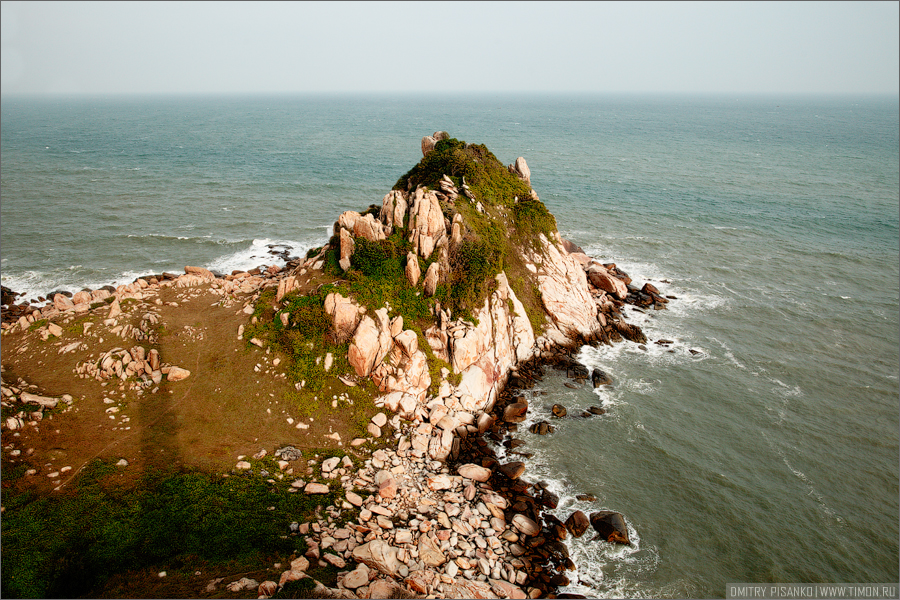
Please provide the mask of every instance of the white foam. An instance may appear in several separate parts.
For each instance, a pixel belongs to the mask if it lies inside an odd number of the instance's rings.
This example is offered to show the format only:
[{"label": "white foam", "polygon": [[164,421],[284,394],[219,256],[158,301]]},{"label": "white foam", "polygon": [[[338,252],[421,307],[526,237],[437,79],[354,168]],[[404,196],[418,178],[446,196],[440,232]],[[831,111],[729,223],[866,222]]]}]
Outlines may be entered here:
[{"label": "white foam", "polygon": [[[16,292],[24,293],[17,299],[23,301],[36,299],[52,291],[59,290],[75,293],[85,288],[97,289],[106,285],[116,286],[131,283],[137,278],[148,275],[159,270],[151,268],[140,270],[129,269],[102,279],[94,271],[90,275],[78,273],[83,269],[83,265],[72,265],[54,272],[32,270],[13,275],[5,271],[2,274],[2,284]],[[224,273],[229,273],[233,270],[247,270],[263,265],[269,266],[274,265],[283,266],[286,262],[279,256],[269,254],[269,245],[276,245],[278,250],[288,247],[290,255],[303,257],[310,248],[326,243],[327,239],[314,243],[262,238],[254,240],[238,251],[220,257],[200,266]],[[144,236],[129,235],[129,237],[154,237],[184,240],[200,238],[177,237],[158,234],[148,234]],[[225,241],[217,242],[223,244],[233,244],[238,242]],[[191,264],[191,259],[187,257],[184,264]],[[171,264],[171,261],[162,261],[163,264]]]},{"label": "white foam", "polygon": [[279,256],[270,254],[270,245],[290,248],[289,255],[302,257],[309,249],[322,244],[307,243],[290,240],[274,240],[269,238],[253,239],[249,246],[230,254],[216,259],[209,263],[206,268],[224,273],[229,273],[234,270],[248,270],[263,265],[269,266],[274,265],[283,266],[286,262]]}]

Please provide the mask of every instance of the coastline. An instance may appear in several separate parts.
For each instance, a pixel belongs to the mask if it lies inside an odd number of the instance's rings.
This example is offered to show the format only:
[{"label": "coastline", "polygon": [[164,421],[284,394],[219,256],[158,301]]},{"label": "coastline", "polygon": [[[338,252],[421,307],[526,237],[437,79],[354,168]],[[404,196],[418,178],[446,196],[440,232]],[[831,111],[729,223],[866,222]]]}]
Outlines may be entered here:
[{"label": "coastline", "polygon": [[[464,479],[457,475],[460,466],[473,464],[487,470],[490,483],[482,482],[478,485],[480,501],[484,494],[496,493],[486,505],[503,515],[503,519],[512,523],[515,515],[498,507],[509,508],[523,502],[527,505],[523,513],[538,529],[533,536],[527,537],[529,545],[515,547],[514,565],[523,569],[528,565],[546,566],[551,563],[556,572],[552,573],[543,569],[518,571],[513,576],[523,589],[539,590],[539,595],[555,594],[556,588],[568,584],[564,571],[574,567],[565,550],[565,546],[560,543],[572,530],[548,515],[541,515],[541,507],[555,507],[553,499],[537,487],[519,480],[521,473],[516,474],[514,480],[507,476],[484,437],[498,443],[510,440],[507,436],[515,432],[515,422],[522,414],[507,419],[503,417],[504,410],[520,397],[518,393],[522,389],[533,385],[543,367],[560,366],[578,369],[577,363],[570,356],[580,345],[557,346],[547,343],[544,350],[526,363],[515,365],[510,371],[509,381],[501,390],[490,417],[478,420],[474,425],[455,430],[457,436],[465,429],[464,437],[455,437],[461,442],[453,447],[446,465],[425,466],[418,463],[422,479],[443,476],[451,481],[452,489],[459,487]],[[217,278],[201,269],[188,267],[184,275],[176,276],[168,274],[160,279],[152,275],[137,279],[133,284],[120,286],[108,297],[102,287],[93,304],[84,302],[68,305],[61,297],[57,304],[49,305],[39,312],[41,319],[23,317],[12,326],[4,327],[4,336],[32,330],[33,337],[42,336],[52,339],[53,323],[66,327],[73,317],[88,315],[100,320],[114,312],[110,298],[118,306],[129,300],[148,302],[156,297],[160,289],[172,288],[188,291],[219,285],[223,298],[232,297],[232,304],[238,307],[237,299],[246,294],[251,298],[267,287],[272,288],[284,279],[290,268],[301,268],[303,263],[297,261],[281,272],[275,269],[253,275],[243,273]],[[392,453],[382,456],[384,463],[392,459],[415,459],[408,440],[415,434],[414,428],[408,428],[403,437],[398,438]],[[420,574],[413,584],[415,592],[425,594],[434,592],[434,584],[440,582],[440,577]],[[76,477],[85,464],[56,481],[61,489]],[[22,397],[15,384],[4,381],[4,387],[10,390],[24,403],[27,397]],[[361,518],[356,526],[368,535],[372,530]],[[76,406],[71,397],[63,394],[61,406]],[[11,429],[7,420],[5,427],[11,431],[26,427],[26,421]],[[361,473],[361,477],[374,480],[375,472]],[[584,380],[588,372],[577,372],[577,379]],[[518,541],[517,536],[524,532],[519,531],[507,537]],[[484,571],[477,567],[470,575]],[[610,329],[606,336],[608,342],[609,336],[616,329]],[[5,355],[10,351],[10,346],[5,344]],[[507,590],[506,594],[515,597],[515,592]],[[398,426],[393,429],[400,431],[399,419],[395,419]],[[419,458],[427,457],[424,452],[419,451]],[[252,303],[244,301],[245,307],[251,307]],[[408,494],[410,490],[403,490],[401,495]],[[307,560],[320,558],[310,555]],[[519,572],[528,573],[523,579]],[[438,485],[446,485],[443,478]],[[40,328],[32,327],[36,321]],[[486,588],[477,593],[487,593]],[[42,319],[48,321],[41,326]],[[381,507],[380,501],[375,506]]]},{"label": "coastline", "polygon": [[[434,307],[435,325],[421,332],[404,328],[403,316],[390,317],[384,306],[373,315],[339,287],[322,299],[334,332],[350,342],[347,366],[356,372],[339,382],[352,388],[373,382],[383,395],[375,399],[366,437],[356,437],[347,446],[374,449],[385,433],[392,432],[396,447],[378,447],[358,471],[339,432],[318,433],[348,451],[342,463],[308,461],[307,475],[318,469],[319,481],[290,481],[294,493],[327,494],[335,491],[327,480],[340,475],[345,497],[329,508],[332,517],[359,509],[358,521],[339,528],[322,521],[291,531],[308,533],[307,552],[275,582],[260,584],[259,593],[269,596],[286,583],[307,578],[302,559],[344,568],[350,560],[369,567],[338,573],[336,594],[371,594],[378,581],[401,581],[410,592],[448,597],[542,597],[569,583],[564,571],[575,568],[562,542],[569,533],[583,535],[589,520],[582,512],[563,523],[541,510],[556,503],[551,493],[521,481],[523,463],[499,464],[483,436],[498,442],[515,430],[528,408],[513,391],[533,382],[544,363],[576,369],[578,381],[591,377],[595,386],[604,384],[602,373],[587,374],[570,356],[583,343],[647,342],[640,329],[625,322],[619,309],[625,302],[661,310],[669,302],[650,283],[638,288],[613,264],[599,264],[554,233],[523,247],[522,265],[536,277],[537,297],[547,318],[538,336],[527,310],[502,272],[474,315],[452,318],[449,308]],[[331,243],[307,259],[289,261],[285,267],[218,277],[202,267],[185,267],[185,275],[146,276],[129,285],[53,297],[53,304],[4,323],[4,336],[21,335],[16,354],[28,350],[29,343],[50,342],[63,355],[96,349],[76,338],[113,334],[140,342],[130,350],[114,349],[75,365],[79,379],[121,382],[118,390],[140,404],[155,396],[161,385],[207,375],[159,358],[159,326],[168,327],[160,307],[171,307],[173,320],[188,300],[216,296],[215,309],[229,309],[242,319],[236,335],[253,353],[266,353],[254,370],[286,379],[277,369],[282,356],[267,361],[274,345],[245,331],[269,322],[288,327],[287,300],[315,292],[334,278],[327,275],[327,252],[340,253],[342,270],[349,268],[354,246],[383,239],[392,226],[405,227],[407,210],[416,251],[424,256],[461,243],[462,217],[440,222],[427,215],[433,205],[473,194],[465,185],[458,187],[445,176],[437,193],[420,188],[386,195],[377,218],[349,211],[339,217]],[[69,392],[58,397],[40,396],[41,411],[22,411],[5,419],[4,427],[17,433],[41,421],[46,408],[64,413],[80,405]],[[423,281],[408,258],[406,276],[412,286],[424,285],[425,296],[434,295],[441,262],[431,262]],[[7,409],[35,400],[22,389],[32,381],[4,382]],[[49,474],[56,492],[67,486],[88,463]],[[618,537],[592,520],[590,524],[606,540],[628,542],[622,515],[618,515]],[[439,384],[429,373],[429,355],[437,356],[454,369],[440,369]],[[508,171],[530,186],[530,172],[522,157]],[[254,470],[254,464],[241,455],[232,472]],[[289,461],[279,461],[279,481],[294,473]],[[203,339],[204,320],[182,327]],[[253,459],[262,460],[270,449],[262,442]],[[351,404],[352,389],[339,397]],[[60,337],[77,339],[62,347]]]}]

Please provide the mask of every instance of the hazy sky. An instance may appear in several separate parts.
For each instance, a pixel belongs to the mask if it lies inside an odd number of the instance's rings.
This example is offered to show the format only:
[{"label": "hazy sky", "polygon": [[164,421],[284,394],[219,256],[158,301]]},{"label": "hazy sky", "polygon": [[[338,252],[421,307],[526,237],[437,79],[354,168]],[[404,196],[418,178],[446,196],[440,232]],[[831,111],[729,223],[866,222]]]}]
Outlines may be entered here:
[{"label": "hazy sky", "polygon": [[451,92],[802,93],[898,94],[900,73],[900,2],[851,2],[527,3],[411,3],[266,3],[2,2],[2,93],[164,94],[447,91]]}]

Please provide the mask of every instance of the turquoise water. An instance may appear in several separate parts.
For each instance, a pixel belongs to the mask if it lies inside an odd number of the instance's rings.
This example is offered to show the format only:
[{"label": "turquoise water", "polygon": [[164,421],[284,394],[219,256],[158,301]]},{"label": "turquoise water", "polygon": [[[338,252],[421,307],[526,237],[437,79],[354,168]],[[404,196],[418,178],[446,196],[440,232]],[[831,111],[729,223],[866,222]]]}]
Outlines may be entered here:
[{"label": "turquoise water", "polygon": [[[544,479],[562,498],[557,515],[608,508],[623,512],[637,542],[631,549],[569,539],[577,565],[571,589],[592,596],[722,597],[728,582],[896,582],[898,577],[898,369],[899,250],[898,99],[617,97],[375,97],[11,100],[2,101],[2,284],[35,297],[50,291],[132,281],[134,276],[197,264],[225,271],[281,262],[267,253],[269,243],[289,245],[296,256],[324,242],[338,213],[377,203],[400,176],[421,157],[419,138],[441,128],[469,142],[485,143],[505,164],[526,156],[535,189],[556,217],[562,233],[602,260],[615,262],[640,284],[647,280],[676,298],[665,312],[627,311],[651,339],[646,352],[629,343],[580,352],[583,363],[605,369],[616,380],[609,390],[569,390],[558,376],[545,377],[531,419],[549,418],[549,406],[560,401],[573,411],[602,403],[610,412],[590,420],[566,419],[546,438],[526,434],[530,480]],[[595,503],[578,503],[575,493],[595,493]]]}]

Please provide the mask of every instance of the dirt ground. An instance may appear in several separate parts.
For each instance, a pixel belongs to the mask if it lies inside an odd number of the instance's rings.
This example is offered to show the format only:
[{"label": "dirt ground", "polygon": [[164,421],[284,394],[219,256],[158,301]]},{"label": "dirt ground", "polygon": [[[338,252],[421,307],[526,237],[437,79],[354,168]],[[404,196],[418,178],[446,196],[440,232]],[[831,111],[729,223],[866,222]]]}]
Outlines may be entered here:
[{"label": "dirt ground", "polygon": [[[64,329],[59,338],[41,339],[39,325],[31,331],[3,334],[0,349],[4,383],[41,395],[59,397],[67,393],[74,398],[70,406],[62,402],[39,422],[18,431],[4,431],[2,441],[7,465],[23,461],[38,473],[18,479],[22,487],[46,491],[66,488],[85,465],[97,458],[130,463],[118,473],[123,485],[149,467],[195,467],[210,471],[230,471],[241,455],[251,456],[265,448],[270,456],[276,448],[289,444],[301,449],[337,447],[337,442],[324,435],[338,431],[345,450],[357,432],[340,411],[323,404],[324,409],[313,417],[303,417],[285,396],[295,388],[285,373],[286,357],[238,339],[238,326],[249,324],[251,317],[244,308],[251,295],[225,299],[207,284],[189,288],[163,288],[141,300],[122,301],[122,314],[114,325],[138,325],[148,312],[156,315],[155,339],[140,341],[115,334],[107,324],[108,306],[102,306],[85,315],[56,322]],[[117,379],[101,381],[74,373],[76,366],[114,348],[128,349],[135,345],[157,349],[162,363],[190,370],[189,378],[134,391]],[[78,350],[61,353],[62,348],[81,340]],[[10,450],[20,449],[20,457],[10,458]],[[302,421],[308,429],[296,428]]]}]

